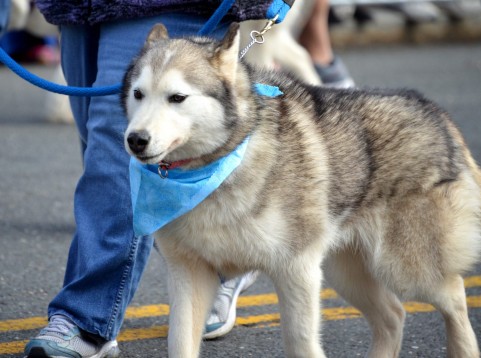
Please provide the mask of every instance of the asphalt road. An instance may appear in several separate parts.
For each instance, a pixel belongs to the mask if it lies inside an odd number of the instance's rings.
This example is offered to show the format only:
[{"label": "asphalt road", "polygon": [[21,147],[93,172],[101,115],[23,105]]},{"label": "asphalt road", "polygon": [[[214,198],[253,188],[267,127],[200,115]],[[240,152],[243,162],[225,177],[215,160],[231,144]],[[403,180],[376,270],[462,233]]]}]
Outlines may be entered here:
[{"label": "asphalt road", "polygon": [[[72,211],[72,200],[75,184],[81,172],[79,148],[76,132],[73,126],[47,123],[43,118],[44,92],[22,82],[4,68],[0,68],[0,333],[0,357],[20,357],[25,341],[36,334],[44,324],[48,302],[61,287],[67,251],[74,226]],[[340,52],[359,86],[402,87],[416,88],[438,102],[454,116],[477,160],[481,161],[481,44],[444,44],[416,46],[412,45],[354,49]],[[279,317],[272,286],[267,278],[262,277],[245,294],[238,308],[238,324],[228,337],[204,343],[202,357],[283,357],[280,334]],[[119,339],[123,357],[166,357],[166,318],[165,309],[167,300],[165,268],[161,257],[154,252],[137,295],[133,301]],[[328,356],[341,358],[364,356],[368,347],[370,336],[366,322],[344,302],[328,290],[323,292],[324,317],[322,339]],[[443,323],[440,315],[428,306],[410,303],[407,307],[408,311],[401,357],[444,357],[446,352]],[[471,320],[481,346],[481,264],[466,279]],[[52,76],[52,70],[33,66],[34,71],[45,77]]]}]

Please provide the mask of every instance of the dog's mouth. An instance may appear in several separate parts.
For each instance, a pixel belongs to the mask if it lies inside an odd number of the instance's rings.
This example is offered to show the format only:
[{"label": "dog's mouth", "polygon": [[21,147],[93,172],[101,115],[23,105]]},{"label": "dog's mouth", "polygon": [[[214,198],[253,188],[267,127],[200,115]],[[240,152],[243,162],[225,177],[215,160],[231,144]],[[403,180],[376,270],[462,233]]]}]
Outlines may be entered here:
[{"label": "dog's mouth", "polygon": [[140,161],[145,164],[157,164],[163,159],[164,155],[165,152],[161,152],[161,153],[153,155],[135,155],[136,158]]},{"label": "dog's mouth", "polygon": [[[154,148],[154,146],[148,146],[151,148],[146,148],[142,151],[137,153],[131,148],[127,144],[126,148],[130,155],[134,157],[139,161],[144,164],[158,164],[165,158],[167,154],[172,152],[172,151],[180,146],[184,142],[180,138],[176,138],[167,148],[161,149],[163,148]],[[159,150],[157,153],[154,151]]]}]

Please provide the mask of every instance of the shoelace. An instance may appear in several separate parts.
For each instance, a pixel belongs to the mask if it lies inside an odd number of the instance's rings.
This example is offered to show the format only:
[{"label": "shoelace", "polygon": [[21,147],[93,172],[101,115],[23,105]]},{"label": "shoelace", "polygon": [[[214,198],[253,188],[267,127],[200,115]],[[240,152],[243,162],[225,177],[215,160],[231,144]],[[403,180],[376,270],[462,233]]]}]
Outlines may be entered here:
[{"label": "shoelace", "polygon": [[49,323],[41,332],[42,335],[54,334],[55,335],[63,336],[67,334],[71,331],[74,326],[74,324],[69,320],[68,319],[61,316],[56,315],[51,318],[51,319]]}]

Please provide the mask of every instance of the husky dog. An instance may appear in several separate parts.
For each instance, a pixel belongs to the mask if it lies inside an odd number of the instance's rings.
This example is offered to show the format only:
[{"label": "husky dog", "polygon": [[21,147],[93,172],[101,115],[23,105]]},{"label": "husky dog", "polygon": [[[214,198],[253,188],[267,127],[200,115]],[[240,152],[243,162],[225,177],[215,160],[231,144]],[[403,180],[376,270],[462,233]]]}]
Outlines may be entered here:
[{"label": "husky dog", "polygon": [[[168,266],[170,306],[169,353],[171,357],[195,357],[199,355],[204,324],[219,283],[218,273],[228,277],[259,269],[271,278],[278,294],[285,354],[290,357],[325,357],[319,340],[320,322],[320,286],[324,276],[346,300],[363,312],[372,330],[371,357],[397,357],[400,351],[405,313],[399,299],[413,299],[433,304],[442,314],[446,323],[449,357],[480,357],[477,341],[468,318],[462,275],[475,263],[481,250],[481,173],[470,154],[460,133],[447,114],[433,103],[412,91],[394,92],[326,89],[305,84],[287,75],[256,70],[238,60],[239,44],[238,24],[233,24],[222,42],[203,38],[169,39],[166,28],[160,24],[153,28],[140,55],[133,63],[125,76],[122,99],[129,121],[125,136],[126,150],[141,162],[151,165],[163,161],[183,163],[186,170],[201,167],[229,154],[249,137],[245,154],[241,163],[214,192],[191,211],[169,223],[156,232],[156,239]],[[256,82],[277,86],[283,94],[276,97],[261,96],[252,88]]]}]

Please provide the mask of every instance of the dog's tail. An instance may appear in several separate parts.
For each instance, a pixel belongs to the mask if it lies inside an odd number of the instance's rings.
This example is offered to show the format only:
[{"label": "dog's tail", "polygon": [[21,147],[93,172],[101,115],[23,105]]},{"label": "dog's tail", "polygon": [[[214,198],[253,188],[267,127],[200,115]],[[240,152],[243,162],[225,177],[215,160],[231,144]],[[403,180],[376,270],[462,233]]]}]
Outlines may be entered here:
[{"label": "dog's tail", "polygon": [[[467,162],[468,166],[472,172],[475,180],[479,188],[481,189],[481,170],[469,151],[466,146],[465,151],[465,155]],[[478,236],[478,239],[475,246],[474,244],[472,248],[473,253],[477,258],[475,262],[480,262],[481,258],[481,237]],[[478,225],[481,231],[481,208],[479,208],[477,217]],[[480,202],[481,200],[481,194],[480,196]]]},{"label": "dog's tail", "polygon": [[466,160],[468,166],[470,170],[473,174],[475,180],[480,188],[481,188],[481,170],[480,168],[473,157],[467,146],[465,145],[463,150],[464,152],[464,156]]},{"label": "dog's tail", "polygon": [[461,197],[462,202],[458,204],[458,208],[467,215],[461,215],[467,226],[462,238],[456,241],[455,245],[461,254],[455,261],[462,264],[452,272],[468,272],[481,258],[481,170],[472,155],[459,129],[450,120],[448,127],[454,140],[459,146],[465,161],[467,167],[465,171],[470,174],[470,184],[465,188],[467,189]]},{"label": "dog's tail", "polygon": [[469,169],[473,175],[476,182],[481,189],[481,170],[480,168],[474,159],[460,131],[454,124],[452,121],[449,121],[448,127],[453,135],[455,141],[461,145],[463,154]]},{"label": "dog's tail", "polygon": [[469,153],[468,163],[469,167],[473,170],[475,177],[476,181],[481,188],[481,170],[475,161]]}]

